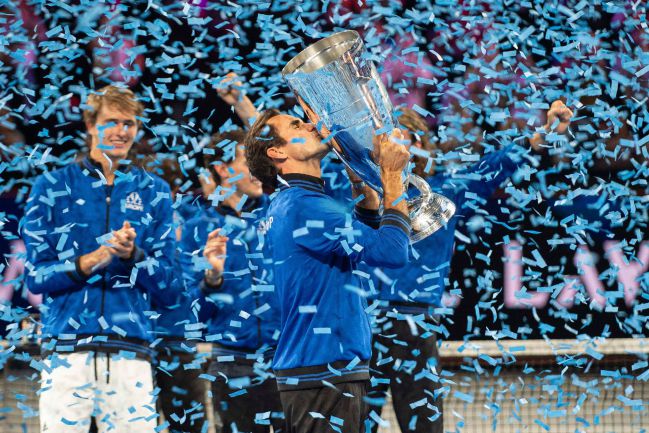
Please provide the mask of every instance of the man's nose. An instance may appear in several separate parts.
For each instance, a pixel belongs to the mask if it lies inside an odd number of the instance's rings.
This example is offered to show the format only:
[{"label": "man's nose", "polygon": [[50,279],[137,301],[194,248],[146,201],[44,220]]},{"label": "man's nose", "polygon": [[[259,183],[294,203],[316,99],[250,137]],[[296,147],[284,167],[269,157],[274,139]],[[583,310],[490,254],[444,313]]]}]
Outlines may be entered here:
[{"label": "man's nose", "polygon": [[305,123],[307,131],[312,132],[316,130],[316,126],[314,124],[310,123]]}]

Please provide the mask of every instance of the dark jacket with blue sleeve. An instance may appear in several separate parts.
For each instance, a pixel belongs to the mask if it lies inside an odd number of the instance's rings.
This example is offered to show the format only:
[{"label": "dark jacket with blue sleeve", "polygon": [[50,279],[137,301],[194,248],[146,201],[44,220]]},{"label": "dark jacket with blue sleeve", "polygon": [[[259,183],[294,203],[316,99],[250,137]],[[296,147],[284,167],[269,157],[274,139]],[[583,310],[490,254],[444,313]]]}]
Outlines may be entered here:
[{"label": "dark jacket with blue sleeve", "polygon": [[406,267],[399,269],[374,269],[374,276],[379,276],[375,280],[378,295],[372,297],[382,300],[381,309],[396,309],[402,313],[432,313],[435,308],[440,306],[442,295],[447,284],[453,250],[455,230],[458,221],[468,216],[479,206],[479,202],[488,199],[521,165],[524,160],[524,149],[516,145],[509,145],[498,151],[488,153],[478,162],[466,169],[453,173],[440,173],[427,179],[432,191],[450,198],[456,205],[457,211],[446,226],[412,246],[409,253],[410,261]]},{"label": "dark jacket with blue sleeve", "polygon": [[[32,292],[45,295],[42,307],[43,337],[42,349],[46,353],[84,351],[114,352],[123,351],[148,359],[153,353],[148,344],[152,341],[151,306],[152,299],[163,304],[175,301],[174,262],[175,243],[169,187],[163,180],[138,168],[120,165],[113,186],[107,185],[99,165],[87,158],[59,170],[42,174],[35,181],[25,209],[21,230],[27,251],[25,283]],[[136,248],[132,260],[123,260],[115,257],[106,268],[83,275],[79,266],[79,257],[95,250],[112,237],[111,231],[120,229],[126,220],[136,229]]]},{"label": "dark jacket with blue sleeve", "polygon": [[[260,214],[264,214],[267,204],[266,196],[259,200],[251,202],[239,216],[233,209],[223,205],[207,209],[201,216],[188,221],[183,230],[181,245],[181,261],[188,289],[193,289],[200,304],[199,318],[207,324],[206,341],[213,343],[213,359],[224,362],[240,359],[257,359],[260,355],[268,360],[272,359],[279,332],[279,306],[272,282],[272,269],[269,259],[265,256],[263,237],[257,228]],[[229,238],[222,285],[211,287],[205,284],[204,272],[211,267],[203,255],[208,233],[221,227],[221,234]]]},{"label": "dark jacket with blue sleeve", "polygon": [[[371,354],[371,332],[366,310],[367,289],[362,281],[364,276],[356,270],[356,264],[363,261],[376,266],[403,267],[407,261],[410,226],[408,217],[395,210],[387,210],[380,219],[376,213],[358,211],[353,215],[345,211],[341,205],[325,194],[322,179],[298,174],[283,175],[281,189],[273,198],[263,225],[267,229],[266,237],[274,265],[275,288],[281,303],[281,331],[273,364],[280,390],[323,386],[323,382],[333,383],[369,379],[368,361]],[[372,224],[379,221],[380,227],[374,228],[362,222],[358,218]]]}]

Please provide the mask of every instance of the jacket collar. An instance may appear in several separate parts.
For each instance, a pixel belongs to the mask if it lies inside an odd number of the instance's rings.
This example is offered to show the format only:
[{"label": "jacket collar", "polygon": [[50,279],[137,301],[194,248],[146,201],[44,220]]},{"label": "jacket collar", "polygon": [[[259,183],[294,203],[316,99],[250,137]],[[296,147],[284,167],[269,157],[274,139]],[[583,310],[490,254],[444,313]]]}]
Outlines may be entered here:
[{"label": "jacket collar", "polygon": [[[86,168],[93,177],[100,178],[99,173],[97,172],[104,173],[101,164],[97,161],[91,158],[90,155],[86,155],[79,163],[82,169]],[[118,166],[116,171],[120,171],[121,173],[125,173],[129,172],[132,168],[131,164],[120,163]]]},{"label": "jacket collar", "polygon": [[[235,216],[241,218],[240,214],[234,209],[228,205],[221,203],[215,208],[215,211],[224,216]],[[261,199],[254,199],[248,198],[242,208],[241,213],[251,212],[258,208],[261,202]]]},{"label": "jacket collar", "polygon": [[280,189],[283,190],[292,187],[298,187],[316,192],[324,193],[324,181],[320,178],[309,175],[297,173],[288,173],[280,176]]}]

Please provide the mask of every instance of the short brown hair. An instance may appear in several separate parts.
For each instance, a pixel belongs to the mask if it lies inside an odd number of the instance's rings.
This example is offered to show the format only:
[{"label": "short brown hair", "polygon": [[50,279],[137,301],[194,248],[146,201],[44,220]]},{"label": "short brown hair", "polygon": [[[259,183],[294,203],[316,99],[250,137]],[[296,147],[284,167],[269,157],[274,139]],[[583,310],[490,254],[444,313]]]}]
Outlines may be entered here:
[{"label": "short brown hair", "polygon": [[98,114],[103,106],[111,106],[116,107],[123,111],[134,113],[137,120],[138,127],[141,126],[141,118],[144,111],[144,105],[138,100],[133,92],[127,88],[121,88],[113,85],[109,85],[89,94],[86,104],[90,107],[84,110],[83,115],[84,121],[88,124],[95,126]]},{"label": "short brown hair", "polygon": [[256,120],[247,134],[245,140],[245,152],[248,166],[252,175],[261,181],[266,191],[271,191],[277,188],[277,176],[280,172],[272,160],[267,154],[268,149],[272,147],[279,147],[288,144],[278,133],[273,126],[268,124],[268,120],[282,113],[275,109],[269,109],[261,113]]},{"label": "short brown hair", "polygon": [[[409,130],[412,134],[418,136],[422,146],[422,149],[431,153],[431,158],[434,158],[433,151],[435,150],[435,146],[430,141],[430,131],[425,119],[414,110],[406,107],[398,108],[401,113],[398,119],[399,124]],[[424,173],[427,163],[427,158],[415,155],[414,158],[415,166],[413,170],[418,176],[425,176],[431,173]]]},{"label": "short brown hair", "polygon": [[[203,151],[203,165],[211,174],[218,185],[223,181],[215,169],[215,164],[219,163],[219,162],[227,164],[232,163],[236,157],[236,146],[244,142],[247,133],[240,129],[234,129],[234,130],[213,134],[210,141]],[[235,152],[233,153],[228,152],[223,148],[230,143],[234,143],[235,148]],[[207,153],[205,149],[209,149]]]}]

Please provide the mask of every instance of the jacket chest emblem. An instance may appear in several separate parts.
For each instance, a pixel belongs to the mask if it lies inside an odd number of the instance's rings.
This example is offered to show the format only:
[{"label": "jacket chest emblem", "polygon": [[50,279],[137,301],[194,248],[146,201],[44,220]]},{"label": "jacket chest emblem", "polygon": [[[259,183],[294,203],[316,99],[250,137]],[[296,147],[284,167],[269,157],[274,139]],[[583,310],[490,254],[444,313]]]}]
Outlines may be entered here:
[{"label": "jacket chest emblem", "polygon": [[269,231],[272,226],[273,221],[273,217],[272,216],[267,219],[268,220],[265,219],[260,221],[258,227],[258,231],[263,235],[264,235]]},{"label": "jacket chest emblem", "polygon": [[138,192],[131,192],[127,197],[125,203],[125,209],[129,209],[137,211],[143,211],[143,205],[142,200]]}]

